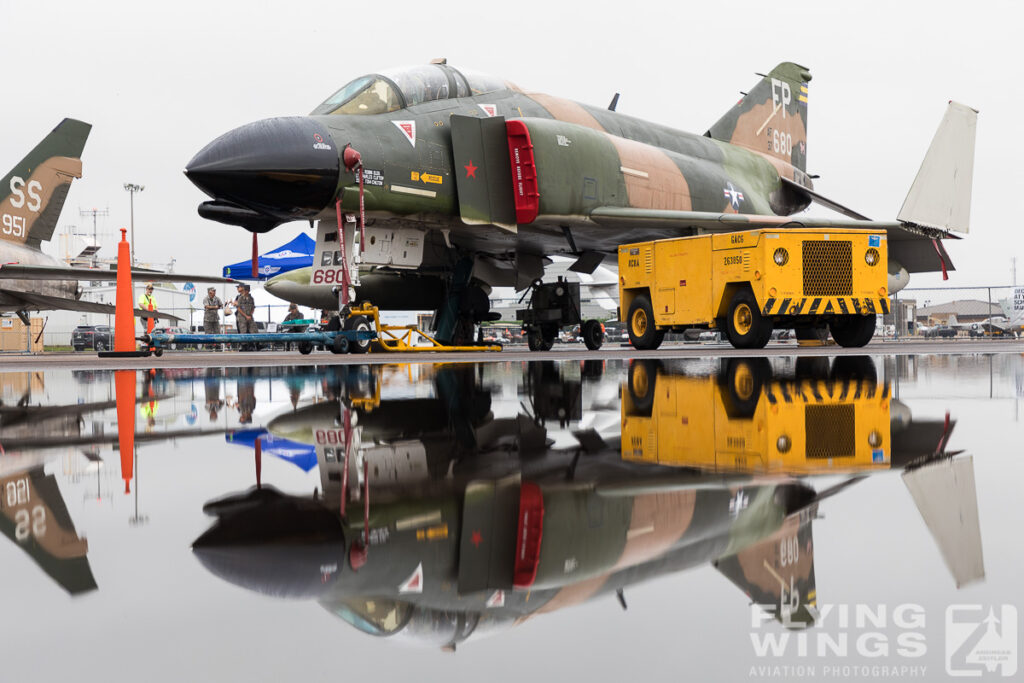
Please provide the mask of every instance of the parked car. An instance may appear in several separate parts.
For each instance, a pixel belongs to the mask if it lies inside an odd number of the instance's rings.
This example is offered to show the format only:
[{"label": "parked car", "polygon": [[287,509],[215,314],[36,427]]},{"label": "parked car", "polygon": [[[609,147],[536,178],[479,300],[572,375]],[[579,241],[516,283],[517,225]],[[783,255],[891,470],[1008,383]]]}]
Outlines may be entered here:
[{"label": "parked car", "polygon": [[105,351],[112,348],[112,330],[110,326],[100,325],[102,326],[79,326],[74,329],[71,336],[71,345],[77,353],[86,349],[93,349],[99,351]]},{"label": "parked car", "polygon": [[[189,334],[189,329],[182,327],[156,327],[152,330],[154,334]],[[189,348],[195,348],[195,345],[180,345],[175,343],[168,345],[170,349],[175,350]]]}]

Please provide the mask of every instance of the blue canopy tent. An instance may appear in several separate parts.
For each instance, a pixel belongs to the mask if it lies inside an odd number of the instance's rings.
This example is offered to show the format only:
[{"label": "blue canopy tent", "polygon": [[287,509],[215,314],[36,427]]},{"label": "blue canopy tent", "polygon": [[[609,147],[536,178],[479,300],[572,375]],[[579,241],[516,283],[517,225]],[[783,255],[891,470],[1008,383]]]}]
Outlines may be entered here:
[{"label": "blue canopy tent", "polygon": [[262,453],[272,455],[288,462],[307,472],[311,471],[318,463],[316,451],[314,446],[300,443],[281,438],[275,437],[264,429],[248,429],[229,432],[225,434],[225,442],[247,447],[254,450],[256,438],[260,438]]},{"label": "blue canopy tent", "polygon": [[301,232],[297,237],[286,244],[279,247],[258,257],[258,278],[252,278],[251,258],[223,267],[223,276],[233,278],[237,280],[266,280],[280,274],[301,268],[312,266],[315,252],[315,240]]}]

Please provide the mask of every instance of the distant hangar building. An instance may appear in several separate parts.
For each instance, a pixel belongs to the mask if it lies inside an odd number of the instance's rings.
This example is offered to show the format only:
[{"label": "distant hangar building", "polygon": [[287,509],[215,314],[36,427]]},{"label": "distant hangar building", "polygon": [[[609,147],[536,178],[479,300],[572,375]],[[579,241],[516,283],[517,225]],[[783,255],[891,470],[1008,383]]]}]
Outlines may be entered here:
[{"label": "distant hangar building", "polygon": [[984,300],[966,299],[916,308],[916,318],[919,324],[933,325],[938,324],[948,324],[951,316],[955,316],[956,321],[960,323],[970,323],[981,322],[993,316],[1003,315],[997,301],[990,303]]}]

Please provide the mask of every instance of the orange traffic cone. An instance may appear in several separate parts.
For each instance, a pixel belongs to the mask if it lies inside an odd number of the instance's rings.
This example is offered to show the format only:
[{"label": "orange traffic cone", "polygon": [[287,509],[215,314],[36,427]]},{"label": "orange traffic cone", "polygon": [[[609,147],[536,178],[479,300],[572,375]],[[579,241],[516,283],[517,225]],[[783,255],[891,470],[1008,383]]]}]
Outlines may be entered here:
[{"label": "orange traffic cone", "polygon": [[134,370],[115,370],[115,391],[118,437],[121,471],[125,486],[125,494],[130,493],[130,482],[133,477],[134,463],[133,457],[134,451],[135,416],[136,394],[136,374]]},{"label": "orange traffic cone", "polygon": [[[134,327],[134,308],[131,266],[130,245],[126,238],[127,229],[121,228],[122,239],[118,244],[116,288],[114,351],[98,352],[100,357],[143,357],[151,355],[149,350],[136,350]],[[148,329],[152,329],[152,317]]]}]

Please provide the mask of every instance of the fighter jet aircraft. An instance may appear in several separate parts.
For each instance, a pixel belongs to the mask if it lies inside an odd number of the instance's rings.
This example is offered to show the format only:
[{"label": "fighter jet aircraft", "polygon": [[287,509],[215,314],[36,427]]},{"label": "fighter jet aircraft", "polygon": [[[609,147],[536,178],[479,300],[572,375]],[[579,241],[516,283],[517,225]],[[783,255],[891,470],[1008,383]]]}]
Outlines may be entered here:
[{"label": "fighter jet aircraft", "polygon": [[[709,232],[810,225],[887,229],[891,293],[907,285],[909,273],[952,269],[940,239],[968,230],[976,111],[952,102],[896,221],[873,221],[815,192],[807,167],[808,69],[788,62],[776,66],[701,136],[617,113],[614,100],[607,110],[527,91],[502,80],[454,68],[439,59],[432,64],[360,76],[340,89],[307,116],[266,119],[237,128],[209,143],[186,166],[187,177],[212,199],[199,206],[201,216],[259,233],[293,220],[321,220],[312,284],[340,284],[344,302],[353,276],[354,233],[360,232],[358,264],[391,271],[412,270],[444,279],[447,290],[435,306],[438,338],[449,340],[490,316],[487,293],[492,286],[526,287],[541,276],[550,254],[575,257],[574,269],[589,273],[622,243]],[[839,211],[850,219],[792,218],[813,201]]]},{"label": "fighter jet aircraft", "polygon": [[[114,280],[114,272],[82,268],[69,268],[41,251],[41,243],[51,239],[72,181],[82,175],[81,156],[91,128],[90,124],[66,118],[2,179],[0,190],[0,213],[0,264],[0,311],[16,313],[27,325],[29,311],[50,310],[66,310],[114,314],[114,306],[80,300],[79,281]],[[133,275],[137,278],[170,282],[234,282],[226,278],[161,273],[133,268]],[[135,316],[180,320],[176,315],[136,309]]]},{"label": "fighter jet aircraft", "polygon": [[[904,409],[895,419],[888,385],[872,378],[864,363],[831,365],[825,360],[822,372],[798,378],[777,375],[767,363],[726,364],[724,373],[692,374],[697,365],[658,367],[645,385],[635,373],[622,388],[622,439],[579,429],[573,447],[554,446],[534,414],[527,421],[540,436],[534,439],[500,415],[500,390],[470,418],[440,394],[411,409],[409,398],[375,395],[363,408],[351,392],[352,408],[319,404],[276,425],[330,446],[321,452],[322,489],[311,497],[286,495],[267,487],[211,501],[203,509],[217,521],[193,543],[199,562],[223,580],[272,596],[316,600],[322,607],[362,632],[449,649],[534,617],[615,593],[625,608],[625,591],[640,582],[709,563],[785,626],[801,628],[813,623],[817,601],[812,525],[823,502],[878,470],[900,469],[959,586],[984,576],[971,461],[945,451],[953,421],[915,423]],[[459,433],[460,463],[447,463],[452,448],[431,450],[431,442],[446,429]],[[815,489],[808,476],[850,474],[834,486]],[[563,406],[579,399],[578,387],[569,387]],[[693,419],[680,431],[680,415],[693,407]],[[639,433],[656,435],[657,444],[637,442]],[[372,371],[348,365],[353,380]],[[343,453],[350,477],[338,470]],[[569,421],[578,428],[586,419],[578,414]],[[701,394],[693,403],[684,395],[694,390]],[[761,451],[765,468],[750,458]],[[824,421],[846,417],[837,428]],[[474,369],[454,373],[469,380]],[[339,421],[339,410],[355,413]],[[393,417],[378,421],[378,410]],[[533,382],[523,374],[524,391]]]}]

